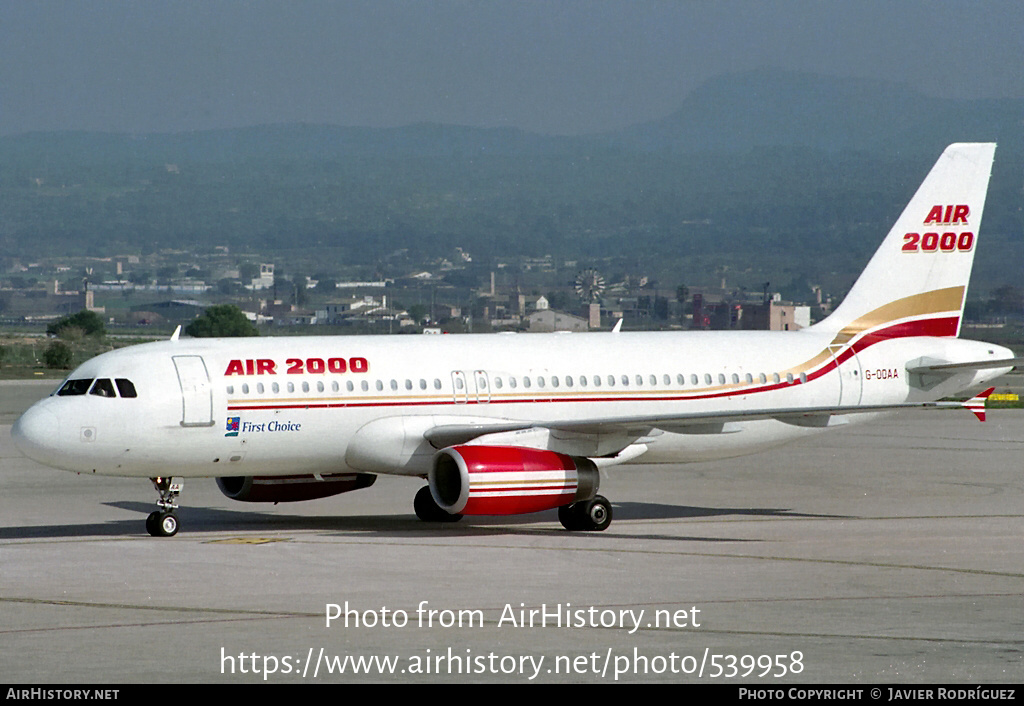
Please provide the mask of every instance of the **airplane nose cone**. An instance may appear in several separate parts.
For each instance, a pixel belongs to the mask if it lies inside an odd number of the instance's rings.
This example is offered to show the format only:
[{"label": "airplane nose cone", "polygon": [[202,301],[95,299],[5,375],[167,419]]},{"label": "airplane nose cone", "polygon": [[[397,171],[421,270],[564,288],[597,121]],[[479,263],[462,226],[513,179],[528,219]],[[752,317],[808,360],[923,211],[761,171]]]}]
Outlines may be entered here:
[{"label": "airplane nose cone", "polygon": [[59,420],[56,414],[45,406],[37,404],[26,411],[14,424],[11,430],[12,438],[16,447],[24,454],[32,459],[43,463],[47,463],[59,438]]}]

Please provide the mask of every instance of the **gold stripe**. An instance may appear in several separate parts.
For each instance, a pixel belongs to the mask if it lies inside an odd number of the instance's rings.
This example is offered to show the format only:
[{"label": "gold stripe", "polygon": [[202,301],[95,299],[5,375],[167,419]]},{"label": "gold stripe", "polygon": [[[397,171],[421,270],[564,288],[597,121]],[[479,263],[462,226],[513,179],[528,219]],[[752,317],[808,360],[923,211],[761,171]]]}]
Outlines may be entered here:
[{"label": "gold stripe", "polygon": [[833,345],[847,344],[852,338],[869,329],[878,327],[900,319],[916,316],[961,310],[965,287],[957,286],[913,295],[884,305],[856,319],[845,326],[833,340]]}]

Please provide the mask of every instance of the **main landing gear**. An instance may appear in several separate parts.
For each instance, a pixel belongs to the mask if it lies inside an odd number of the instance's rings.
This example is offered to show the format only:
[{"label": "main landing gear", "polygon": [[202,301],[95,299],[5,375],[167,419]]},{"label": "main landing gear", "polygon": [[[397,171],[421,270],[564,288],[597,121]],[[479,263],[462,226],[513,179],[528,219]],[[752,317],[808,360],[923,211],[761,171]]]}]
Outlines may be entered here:
[{"label": "main landing gear", "polygon": [[159,494],[157,505],[160,509],[150,514],[146,521],[146,529],[151,536],[158,537],[167,537],[174,536],[178,531],[179,523],[176,513],[178,506],[177,499],[183,485],[183,479],[176,477],[172,478],[159,477],[150,479]]},{"label": "main landing gear", "polygon": [[[603,496],[597,495],[590,499],[559,507],[558,512],[559,519],[564,528],[571,531],[603,531],[612,523],[612,504]],[[424,486],[417,493],[414,500],[414,509],[418,518],[425,522],[458,522],[464,515],[449,513],[440,508],[434,500],[429,486]]]},{"label": "main landing gear", "polygon": [[414,499],[414,509],[416,514],[419,519],[425,522],[456,522],[462,519],[463,515],[459,514],[451,514],[440,508],[434,500],[429,486],[423,486],[417,493]]},{"label": "main landing gear", "polygon": [[572,531],[604,531],[612,522],[612,510],[610,502],[603,496],[597,495],[590,499],[559,507],[558,512],[559,520],[565,529]]}]

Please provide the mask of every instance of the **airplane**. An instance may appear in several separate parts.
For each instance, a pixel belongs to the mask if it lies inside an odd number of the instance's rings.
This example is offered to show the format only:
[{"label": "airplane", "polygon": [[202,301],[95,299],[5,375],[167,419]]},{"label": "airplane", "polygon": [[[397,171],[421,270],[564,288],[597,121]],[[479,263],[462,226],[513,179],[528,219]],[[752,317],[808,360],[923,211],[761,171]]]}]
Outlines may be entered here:
[{"label": "airplane", "polygon": [[[875,419],[900,409],[959,405],[939,400],[980,387],[1024,362],[1005,347],[958,338],[995,148],[994,144],[951,144],[940,157],[842,303],[824,320],[798,331],[687,331],[590,333],[192,339],[179,337],[103,353],[76,368],[52,395],[34,404],[14,424],[11,435],[23,454],[45,465],[78,473],[150,478],[160,497],[145,526],[152,536],[172,536],[179,530],[178,501],[185,477],[213,477],[226,497],[249,502],[298,501],[334,495],[370,486],[379,473],[426,478],[413,503],[417,517],[429,522],[455,521],[466,515],[510,515],[554,509],[568,531],[600,531],[610,526],[613,506],[599,492],[601,469],[624,463],[693,462],[754,453],[855,420]],[[982,419],[989,389],[963,404]]]}]

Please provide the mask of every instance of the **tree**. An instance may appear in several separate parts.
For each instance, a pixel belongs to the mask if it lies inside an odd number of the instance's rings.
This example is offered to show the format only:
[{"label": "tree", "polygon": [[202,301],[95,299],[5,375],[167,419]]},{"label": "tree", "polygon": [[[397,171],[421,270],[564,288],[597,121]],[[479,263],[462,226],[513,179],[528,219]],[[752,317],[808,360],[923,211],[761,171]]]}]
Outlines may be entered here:
[{"label": "tree", "polygon": [[61,341],[52,341],[43,352],[43,361],[46,367],[50,369],[67,369],[71,367],[72,361],[72,351],[69,345]]},{"label": "tree", "polygon": [[102,318],[95,311],[83,310],[76,313],[62,318],[48,326],[46,332],[49,335],[73,339],[83,336],[93,336],[99,338],[105,337],[105,328]]},{"label": "tree", "polygon": [[250,322],[240,308],[234,305],[225,304],[212,306],[206,309],[204,313],[191,322],[185,329],[186,334],[193,337],[245,337],[258,335],[258,331],[254,324]]}]

